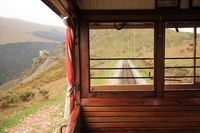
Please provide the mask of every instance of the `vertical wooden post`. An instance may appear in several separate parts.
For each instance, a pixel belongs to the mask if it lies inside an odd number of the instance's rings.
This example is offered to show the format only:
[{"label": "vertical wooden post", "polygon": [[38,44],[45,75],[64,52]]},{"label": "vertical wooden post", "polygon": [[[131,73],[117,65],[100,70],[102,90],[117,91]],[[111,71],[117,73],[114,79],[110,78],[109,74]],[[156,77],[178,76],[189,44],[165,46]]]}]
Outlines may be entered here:
[{"label": "vertical wooden post", "polygon": [[75,48],[75,81],[76,87],[77,87],[75,91],[76,91],[75,94],[76,94],[75,98],[76,102],[76,105],[80,105],[80,82],[81,84],[80,79],[80,41],[79,37],[80,39],[79,32],[80,34],[79,29],[79,24],[77,19],[76,22],[76,31],[75,35],[76,33]]},{"label": "vertical wooden post", "polygon": [[195,22],[194,27],[194,42],[193,46],[194,60],[194,65],[193,63],[194,67],[193,72],[194,70],[193,84],[196,84],[196,53],[197,39],[197,31],[196,27],[197,29],[196,24]]},{"label": "vertical wooden post", "polygon": [[155,39],[154,46],[154,85],[155,93],[156,97],[163,97],[164,95],[164,69],[165,59],[164,61],[165,55],[165,23],[160,16],[159,20],[157,20],[155,24],[154,41]]},{"label": "vertical wooden post", "polygon": [[89,52],[88,54],[89,48],[89,36],[88,38],[89,32],[88,23],[85,19],[81,19],[80,22],[80,46],[81,62],[81,97],[84,98],[88,97],[89,90],[88,86],[89,88],[89,81],[90,83],[89,78]]}]

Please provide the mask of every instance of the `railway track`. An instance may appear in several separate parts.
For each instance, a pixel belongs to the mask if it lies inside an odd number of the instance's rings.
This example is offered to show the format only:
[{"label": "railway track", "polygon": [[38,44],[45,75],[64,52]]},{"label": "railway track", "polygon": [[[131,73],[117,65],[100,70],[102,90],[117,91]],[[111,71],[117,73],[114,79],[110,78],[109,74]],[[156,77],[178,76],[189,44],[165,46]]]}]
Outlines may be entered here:
[{"label": "railway track", "polygon": [[[131,70],[132,69],[123,69],[122,71],[121,69],[120,76],[121,77],[134,77],[134,75]],[[135,79],[118,79],[120,80],[119,83],[120,84],[137,84]],[[122,64],[123,62],[122,67],[125,68],[130,68],[129,62],[127,60],[123,60]]]}]

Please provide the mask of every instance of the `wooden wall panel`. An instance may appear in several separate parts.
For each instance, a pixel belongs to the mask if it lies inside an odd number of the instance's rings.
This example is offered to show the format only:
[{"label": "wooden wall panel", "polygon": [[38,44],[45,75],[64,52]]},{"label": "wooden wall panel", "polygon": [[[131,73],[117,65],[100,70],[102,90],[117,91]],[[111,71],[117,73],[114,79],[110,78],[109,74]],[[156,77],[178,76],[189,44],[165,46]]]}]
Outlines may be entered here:
[{"label": "wooden wall panel", "polygon": [[189,0],[180,0],[180,8],[183,9],[188,9],[189,7]]},{"label": "wooden wall panel", "polygon": [[196,127],[192,128],[191,127],[189,128],[134,128],[136,129],[130,128],[94,128],[87,131],[87,133],[123,133],[121,132],[130,133],[191,133],[189,132],[195,133],[199,133],[200,128]]},{"label": "wooden wall panel", "polygon": [[182,132],[188,133],[192,131],[196,133],[200,130],[200,98],[192,99],[186,98],[173,99],[175,98],[148,98],[134,99],[136,98],[122,99],[112,98],[108,99],[92,98],[87,99],[82,99],[82,121],[81,126],[83,130],[88,133],[96,133],[100,132],[111,133],[123,132],[126,131],[132,133],[136,132],[139,133],[145,133],[149,132],[158,133],[169,133]]},{"label": "wooden wall panel", "polygon": [[138,10],[145,9],[149,10],[150,9],[155,9],[155,0],[139,0],[141,1],[135,0],[83,0],[81,1],[79,0],[78,5],[79,3],[80,8],[83,10],[113,10],[120,9],[118,10],[123,9],[127,10],[129,9]]},{"label": "wooden wall panel", "polygon": [[188,105],[186,106],[193,105],[200,105],[200,98],[164,98],[166,99],[160,98],[87,98],[85,99],[81,99],[81,105],[84,106],[110,106],[108,107],[115,106],[128,106],[145,105],[164,105],[168,105],[179,106]]}]

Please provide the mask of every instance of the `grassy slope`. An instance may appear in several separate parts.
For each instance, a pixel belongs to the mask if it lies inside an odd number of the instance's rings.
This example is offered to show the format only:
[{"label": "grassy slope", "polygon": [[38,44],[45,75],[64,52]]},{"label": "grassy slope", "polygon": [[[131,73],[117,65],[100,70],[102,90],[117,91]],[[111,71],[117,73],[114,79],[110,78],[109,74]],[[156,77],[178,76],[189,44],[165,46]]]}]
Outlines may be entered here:
[{"label": "grassy slope", "polygon": [[64,33],[64,28],[50,26],[42,25],[34,23],[23,21],[18,19],[4,18],[0,17],[0,39],[1,37],[0,45],[5,44],[11,43],[28,42],[52,42],[52,40],[46,39],[43,37],[41,37],[33,35],[33,32],[42,31],[44,31],[51,32],[52,30],[53,29],[58,31]]},{"label": "grassy slope", "polygon": [[[26,91],[31,91],[35,93],[35,98],[29,102],[21,102],[14,104],[13,104],[8,108],[4,109],[0,109],[0,132],[4,132],[5,128],[9,128],[14,126],[21,122],[21,121],[29,115],[34,113],[37,111],[55,104],[62,103],[61,107],[62,106],[63,106],[64,97],[65,93],[65,88],[67,87],[66,83],[65,74],[65,63],[64,59],[59,59],[59,63],[53,66],[47,70],[39,74],[31,80],[23,84],[16,86],[11,90],[5,91],[0,91],[0,97],[2,97],[7,94],[11,92],[14,93],[19,93],[19,94]],[[42,96],[39,94],[39,90],[43,89],[49,91],[49,99],[47,100],[43,100]],[[60,108],[60,110],[62,109],[64,108]]]},{"label": "grassy slope", "polygon": [[[153,57],[153,31],[148,29],[144,30],[122,30],[118,31],[114,30],[90,30],[90,57],[106,57],[110,58],[115,57]],[[178,33],[172,30],[166,30],[166,57],[189,57],[193,56],[190,44],[194,43],[193,42],[192,33],[180,32]],[[91,61],[91,67],[114,67],[116,63],[111,63],[108,61]],[[165,75],[180,74],[185,75],[190,74],[191,76],[192,72],[191,69],[184,69],[178,70],[167,70]],[[176,61],[176,63],[170,61],[166,61],[166,66],[178,66],[189,65],[194,61],[185,60],[183,61]],[[134,63],[136,66],[143,67],[153,66],[153,61],[135,61]],[[91,71],[91,76],[107,76],[113,73],[110,71]],[[109,82],[105,80],[93,80],[92,84],[104,84]],[[143,76],[148,76],[149,71],[151,72],[151,75],[154,75],[152,70],[142,70],[141,72]],[[197,55],[200,56],[199,50],[197,48]],[[184,79],[184,82],[189,82],[189,81]],[[135,48],[135,53],[133,52]],[[196,46],[199,48],[199,45]],[[148,81],[151,82],[153,81]]]}]

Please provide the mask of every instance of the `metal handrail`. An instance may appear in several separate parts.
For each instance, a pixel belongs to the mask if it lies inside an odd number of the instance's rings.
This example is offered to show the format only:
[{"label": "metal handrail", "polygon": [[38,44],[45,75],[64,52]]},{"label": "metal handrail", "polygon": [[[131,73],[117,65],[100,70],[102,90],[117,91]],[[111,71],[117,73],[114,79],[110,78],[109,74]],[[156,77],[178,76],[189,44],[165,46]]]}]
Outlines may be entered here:
[{"label": "metal handrail", "polygon": [[[88,60],[152,60],[155,58],[91,58]],[[200,59],[200,57],[170,57],[166,58],[163,59],[168,59],[166,60],[171,59],[173,59],[171,60],[176,59]]]},{"label": "metal handrail", "polygon": [[[90,70],[116,70],[129,69],[152,69],[155,67],[136,67],[134,68],[90,68]],[[195,66],[197,67],[191,66],[178,66],[174,67],[165,67],[165,69],[169,69],[178,68],[200,68],[200,66]]]},{"label": "metal handrail", "polygon": [[[155,58],[90,58],[90,60],[152,60]],[[152,79],[153,77],[154,76],[151,76],[147,77],[89,77],[92,79],[139,79],[144,78],[142,79],[148,78]],[[154,67],[143,67],[127,68],[109,68],[105,67],[107,68],[90,68],[90,70],[115,70],[132,69],[154,69]],[[163,67],[166,69],[183,68],[200,68],[200,66],[177,66],[173,67]],[[164,78],[193,78],[200,77],[200,76],[164,76]],[[170,58],[164,58],[168,60],[169,59],[173,60],[176,59],[200,59],[200,57],[174,57]]]}]

